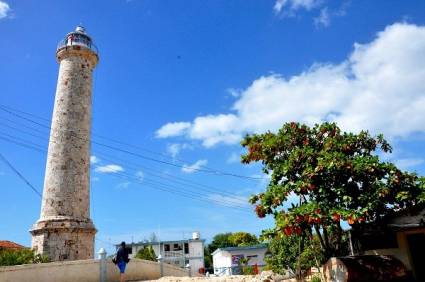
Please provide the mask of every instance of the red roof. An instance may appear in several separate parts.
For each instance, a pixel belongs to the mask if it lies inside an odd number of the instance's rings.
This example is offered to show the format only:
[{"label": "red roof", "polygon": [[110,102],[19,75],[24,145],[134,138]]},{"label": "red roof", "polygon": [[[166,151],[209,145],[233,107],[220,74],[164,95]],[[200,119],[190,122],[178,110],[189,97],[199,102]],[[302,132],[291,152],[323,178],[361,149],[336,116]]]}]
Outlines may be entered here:
[{"label": "red roof", "polygon": [[8,249],[17,250],[25,248],[25,247],[21,245],[14,242],[9,241],[5,240],[0,240],[0,249]]}]

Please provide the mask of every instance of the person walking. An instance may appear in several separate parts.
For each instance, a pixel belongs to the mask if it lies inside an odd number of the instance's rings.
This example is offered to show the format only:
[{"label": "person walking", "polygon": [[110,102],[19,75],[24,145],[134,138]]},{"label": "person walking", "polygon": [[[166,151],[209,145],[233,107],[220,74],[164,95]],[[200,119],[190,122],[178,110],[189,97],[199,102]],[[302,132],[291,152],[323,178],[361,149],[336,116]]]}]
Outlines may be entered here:
[{"label": "person walking", "polygon": [[115,259],[115,262],[120,272],[120,282],[124,282],[125,280],[125,272],[126,266],[127,264],[130,260],[128,256],[128,251],[127,251],[125,242],[121,242],[121,245],[117,251]]}]

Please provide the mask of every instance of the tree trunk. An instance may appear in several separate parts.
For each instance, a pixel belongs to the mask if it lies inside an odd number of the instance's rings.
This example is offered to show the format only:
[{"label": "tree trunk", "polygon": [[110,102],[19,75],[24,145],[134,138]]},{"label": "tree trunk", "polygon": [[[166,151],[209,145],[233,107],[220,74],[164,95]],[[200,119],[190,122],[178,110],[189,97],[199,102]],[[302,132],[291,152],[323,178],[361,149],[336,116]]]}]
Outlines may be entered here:
[{"label": "tree trunk", "polygon": [[314,228],[316,232],[320,242],[321,248],[325,251],[326,251],[326,247],[321,234],[319,229],[317,225],[314,225]]},{"label": "tree trunk", "polygon": [[297,281],[304,281],[304,279],[301,268],[301,253],[302,253],[304,249],[304,245],[305,233],[303,232],[300,239],[299,246],[298,262],[297,264],[296,277]]}]

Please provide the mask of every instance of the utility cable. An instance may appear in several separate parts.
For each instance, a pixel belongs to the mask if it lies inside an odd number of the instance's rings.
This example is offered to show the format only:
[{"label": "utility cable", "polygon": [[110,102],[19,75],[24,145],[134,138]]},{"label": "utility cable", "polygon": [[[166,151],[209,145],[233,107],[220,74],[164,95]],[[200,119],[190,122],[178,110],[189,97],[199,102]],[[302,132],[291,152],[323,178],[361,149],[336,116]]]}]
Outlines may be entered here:
[{"label": "utility cable", "polygon": [[42,196],[40,192],[22,175],[23,174],[19,172],[17,168],[16,168],[6,159],[4,155],[0,153],[0,157],[3,161],[14,173],[18,175],[18,177],[26,183],[28,187],[30,187],[33,192],[34,192],[41,198]]},{"label": "utility cable", "polygon": [[[157,162],[168,165],[183,168],[185,165],[174,164],[176,163],[156,159],[132,152],[131,151],[119,148],[96,141],[92,141],[92,142],[101,146],[104,146],[110,149],[115,150],[142,158],[150,161]],[[30,113],[14,109],[10,107],[0,104],[0,109],[10,114],[42,127],[50,129],[50,126],[43,124],[16,113],[16,112],[23,113],[30,116],[40,118],[38,119],[47,120]],[[193,170],[200,172],[210,173],[215,175],[219,175],[230,176],[250,180],[262,180],[263,178],[258,177],[254,177],[227,172],[218,170],[203,166],[203,168],[195,169]],[[142,150],[147,151],[154,154],[158,154],[164,157],[169,157],[165,155],[151,150],[150,150],[124,142],[109,138],[104,136],[92,134],[109,141],[117,143]],[[79,138],[88,139],[83,137],[77,137]],[[183,162],[183,159],[178,161]]]},{"label": "utility cable", "polygon": [[[179,191],[175,191],[169,190],[163,187],[173,188],[175,189],[176,188],[165,184],[166,185],[162,184],[162,188],[157,185],[154,185],[150,184],[149,187],[151,187],[155,189],[167,192],[196,200],[220,205],[237,210],[244,211],[239,208],[238,208],[233,205],[227,205],[224,203],[210,199],[200,198],[194,195],[189,194],[187,193],[183,193]],[[27,144],[20,142],[16,142],[8,138],[4,138],[0,136],[0,139],[2,139],[11,143],[31,149],[36,150],[40,152],[44,153],[47,151],[39,150],[39,149]],[[116,175],[119,173],[115,173],[111,176],[123,177],[134,180],[135,178],[131,176],[125,174],[120,176]],[[135,180],[141,184],[140,179]],[[39,192],[37,193],[41,196]],[[144,185],[147,186],[149,185]]]},{"label": "utility cable", "polygon": [[[139,168],[142,168],[144,172],[155,177],[157,177],[167,181],[172,181],[179,184],[183,184],[184,181],[184,185],[189,186],[208,192],[220,194],[224,195],[226,197],[231,198],[240,197],[240,195],[225,191],[192,181],[167,173],[158,172],[158,170],[155,174],[155,170],[142,165],[137,164],[138,168],[134,167],[137,166],[133,164],[132,168],[135,170],[139,170]],[[126,160],[121,159],[117,157],[113,157],[114,159],[111,159],[109,155],[109,157],[105,157],[106,154],[97,152],[94,153],[99,156],[103,159],[119,164],[123,164],[116,162],[115,158],[125,162],[127,167],[130,167],[131,163]],[[46,138],[41,136],[30,133],[15,127],[10,126],[6,124],[0,122],[0,124],[6,127],[25,134],[41,139],[45,140]],[[10,134],[0,132],[1,133],[7,136],[15,139],[22,140],[22,139],[14,136],[8,135]],[[241,202],[238,198],[234,199],[229,199],[230,201],[235,202]],[[29,141],[26,142],[31,143],[32,146],[37,145]],[[164,175],[170,177],[164,177]],[[149,172],[153,170],[154,172]]]}]

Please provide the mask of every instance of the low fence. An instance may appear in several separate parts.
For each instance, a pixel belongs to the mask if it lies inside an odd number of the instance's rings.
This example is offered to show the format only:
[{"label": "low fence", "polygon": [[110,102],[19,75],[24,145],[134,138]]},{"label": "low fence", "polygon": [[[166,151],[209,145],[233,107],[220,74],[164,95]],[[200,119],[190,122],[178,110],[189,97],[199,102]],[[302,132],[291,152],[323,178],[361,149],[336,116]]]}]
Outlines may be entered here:
[{"label": "low fence", "polygon": [[[119,269],[112,263],[110,259],[100,260],[91,259],[93,260],[85,260],[24,265],[14,266],[0,267],[0,282],[22,282],[26,281],[37,282],[54,282],[58,281],[65,282],[97,282],[101,281],[101,275],[105,282],[119,281]],[[155,262],[137,259],[132,259],[127,266],[126,275],[126,280],[151,280],[160,278],[162,276],[179,276],[177,277],[189,276],[188,270],[164,263]]]},{"label": "low fence", "polygon": [[238,266],[226,267],[220,267],[214,268],[214,274],[219,276],[228,275],[255,275],[260,273],[264,269],[265,265],[249,265],[245,266],[239,265]]}]

